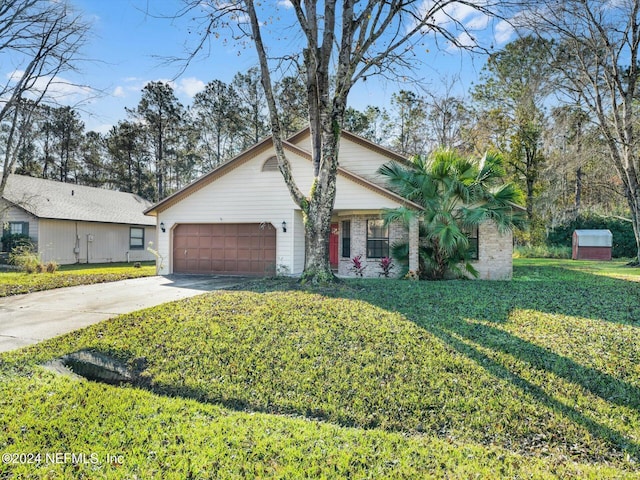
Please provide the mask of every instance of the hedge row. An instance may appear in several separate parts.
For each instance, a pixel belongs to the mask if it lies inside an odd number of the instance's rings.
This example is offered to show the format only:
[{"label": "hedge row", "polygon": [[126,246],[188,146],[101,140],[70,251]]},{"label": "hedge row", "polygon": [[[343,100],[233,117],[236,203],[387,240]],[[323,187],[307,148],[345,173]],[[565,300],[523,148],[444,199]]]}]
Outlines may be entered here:
[{"label": "hedge row", "polygon": [[612,257],[619,257],[634,258],[637,254],[637,247],[632,225],[630,222],[625,221],[613,218],[606,218],[591,216],[580,216],[576,220],[550,230],[547,237],[547,245],[551,247],[571,247],[572,243],[572,235],[575,229],[607,229],[611,231],[613,235],[613,240]]}]

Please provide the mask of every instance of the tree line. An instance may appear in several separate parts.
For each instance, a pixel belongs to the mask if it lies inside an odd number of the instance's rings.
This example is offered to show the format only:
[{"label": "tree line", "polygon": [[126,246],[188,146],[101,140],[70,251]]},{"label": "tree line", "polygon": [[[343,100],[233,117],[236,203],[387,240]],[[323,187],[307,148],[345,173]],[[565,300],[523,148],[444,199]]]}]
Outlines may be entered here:
[{"label": "tree line", "polygon": [[[254,70],[246,74],[237,74],[230,85],[217,80],[210,82],[203,91],[195,95],[192,105],[186,107],[179,102],[170,83],[162,82],[150,82],[144,86],[138,105],[125,110],[126,117],[104,134],[86,130],[79,111],[69,106],[31,105],[29,100],[23,100],[17,116],[20,134],[19,143],[15,149],[14,173],[135,193],[150,200],[159,200],[267,135],[267,127],[261,105],[259,81]],[[4,142],[11,125],[8,121],[2,123],[2,133]]]},{"label": "tree line", "polygon": [[[489,56],[476,84],[464,94],[455,93],[453,82],[444,81],[438,92],[399,90],[387,106],[373,105],[361,110],[346,106],[346,93],[357,80],[403,59],[402,51],[393,50],[403,43],[380,43],[375,56],[364,56],[362,48],[374,48],[379,36],[365,37],[374,20],[400,18],[400,13],[371,1],[366,8],[348,10],[357,22],[342,28],[358,27],[361,42],[354,49],[344,48],[344,69],[327,74],[330,51],[303,50],[297,73],[270,84],[268,64],[235,76],[229,84],[214,79],[186,107],[179,102],[170,83],[152,81],[143,88],[138,105],[126,109],[125,116],[108,133],[86,132],[80,114],[73,107],[56,105],[48,93],[58,73],[75,69],[74,61],[90,27],[66,2],[44,2],[40,0],[7,0],[0,9],[0,21],[4,34],[0,55],[20,66],[0,88],[0,150],[3,162],[1,193],[9,171],[24,174],[132,192],[151,200],[161,199],[270,134],[280,140],[308,125],[314,133],[314,158],[320,158],[321,143],[333,141],[334,126],[320,125],[326,119],[338,121],[340,127],[409,156],[426,155],[438,148],[454,148],[464,155],[482,156],[487,150],[501,153],[507,161],[508,177],[520,186],[531,229],[520,240],[539,243],[549,228],[573,220],[588,210],[606,216],[631,217],[636,228],[640,217],[637,141],[637,57],[640,34],[638,0],[622,5],[591,1],[572,9],[573,2],[546,1],[527,6],[532,13],[546,8],[552,15],[514,16],[511,21],[526,34]],[[341,94],[336,116],[320,114],[331,94]],[[422,26],[444,35],[440,25],[431,23],[432,15],[425,15]],[[309,200],[291,185],[292,196],[304,206]],[[218,17],[210,16],[212,27],[229,13],[221,6]],[[410,1],[400,9],[416,21]],[[435,2],[433,13],[439,12],[452,2]],[[251,3],[242,2],[247,13],[256,14]],[[348,61],[362,68],[358,73],[346,66]],[[286,167],[286,158],[279,154],[280,167]],[[317,202],[329,206],[330,197]],[[379,7],[379,17],[370,16]]]},{"label": "tree line", "polygon": [[[585,212],[594,211],[604,215],[622,215],[620,181],[616,172],[606,166],[604,145],[595,127],[589,122],[588,113],[575,107],[549,106],[547,100],[554,91],[548,64],[547,45],[531,36],[514,41],[490,57],[477,83],[468,94],[455,93],[455,80],[443,80],[440,93],[400,90],[392,95],[389,106],[368,106],[362,110],[347,107],[342,128],[407,156],[426,155],[439,148],[455,149],[463,154],[480,156],[487,151],[500,152],[507,160],[509,179],[521,187],[530,223],[541,226],[533,235],[544,236],[544,226],[560,225]],[[229,84],[214,79],[185,106],[179,102],[169,82],[150,82],[143,88],[138,105],[125,110],[126,117],[104,134],[85,130],[80,113],[70,106],[31,105],[28,99],[16,119],[20,134],[16,152],[15,173],[131,192],[153,201],[163,198],[256,143],[269,134],[266,106],[257,68],[244,73],[238,73]],[[282,111],[284,135],[288,137],[306,126],[308,115],[303,82],[298,75],[283,78],[277,87],[277,100]],[[5,142],[12,125],[8,118],[1,126]]]}]

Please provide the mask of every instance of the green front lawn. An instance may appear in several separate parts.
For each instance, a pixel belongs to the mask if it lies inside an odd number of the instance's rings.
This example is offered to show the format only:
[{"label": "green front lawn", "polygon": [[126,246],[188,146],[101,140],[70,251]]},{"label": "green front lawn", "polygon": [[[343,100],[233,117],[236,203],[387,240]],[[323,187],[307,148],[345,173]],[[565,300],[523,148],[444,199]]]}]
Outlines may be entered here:
[{"label": "green front lawn", "polygon": [[133,263],[86,264],[61,265],[56,273],[27,273],[12,271],[0,271],[0,297],[64,287],[107,282],[155,275],[155,262],[142,262],[141,268],[134,268]]},{"label": "green front lawn", "polygon": [[[31,478],[438,478],[639,478],[640,465],[640,282],[616,279],[618,265],[581,265],[572,262],[518,260],[513,282],[450,281],[437,283],[379,280],[347,280],[330,289],[302,290],[290,280],[258,281],[240,291],[216,292],[130,314],[0,357],[0,453],[41,453],[40,464],[0,464],[0,476],[31,474]],[[143,387],[116,387],[58,376],[37,366],[44,361],[83,349],[93,349],[145,367]],[[89,462],[46,462],[46,452],[94,453]]]},{"label": "green front lawn", "polygon": [[583,273],[587,275],[580,278],[584,281],[598,281],[600,276],[605,276],[625,280],[640,281],[640,268],[636,267],[629,267],[630,259],[617,259],[610,261],[568,260],[546,259],[523,259],[514,259],[514,275],[516,279],[531,278],[532,273],[535,275],[540,274],[547,278],[570,280],[574,278],[573,272]]}]

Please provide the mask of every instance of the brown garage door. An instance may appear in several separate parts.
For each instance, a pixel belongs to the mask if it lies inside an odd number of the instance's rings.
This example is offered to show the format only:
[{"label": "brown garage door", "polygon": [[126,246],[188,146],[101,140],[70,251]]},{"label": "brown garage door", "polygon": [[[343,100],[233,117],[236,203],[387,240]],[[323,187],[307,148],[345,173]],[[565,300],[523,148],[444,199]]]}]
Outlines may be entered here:
[{"label": "brown garage door", "polygon": [[173,267],[174,273],[184,273],[248,275],[262,276],[272,274],[275,270],[276,248],[276,232],[273,226],[269,224],[180,224],[173,230]]}]

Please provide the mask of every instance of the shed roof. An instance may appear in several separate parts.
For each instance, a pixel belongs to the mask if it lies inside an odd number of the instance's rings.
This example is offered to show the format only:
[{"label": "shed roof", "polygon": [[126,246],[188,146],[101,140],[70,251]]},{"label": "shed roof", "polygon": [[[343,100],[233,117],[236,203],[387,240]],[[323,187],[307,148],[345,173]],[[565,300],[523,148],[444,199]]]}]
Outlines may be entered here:
[{"label": "shed roof", "polygon": [[574,233],[577,240],[577,246],[594,247],[612,247],[612,240],[613,236],[610,230],[606,229],[577,229]]},{"label": "shed roof", "polygon": [[26,176],[12,174],[8,179],[3,197],[7,201],[40,218],[121,224],[144,225],[155,225],[155,219],[145,216],[143,212],[151,206],[150,202],[134,194]]}]

